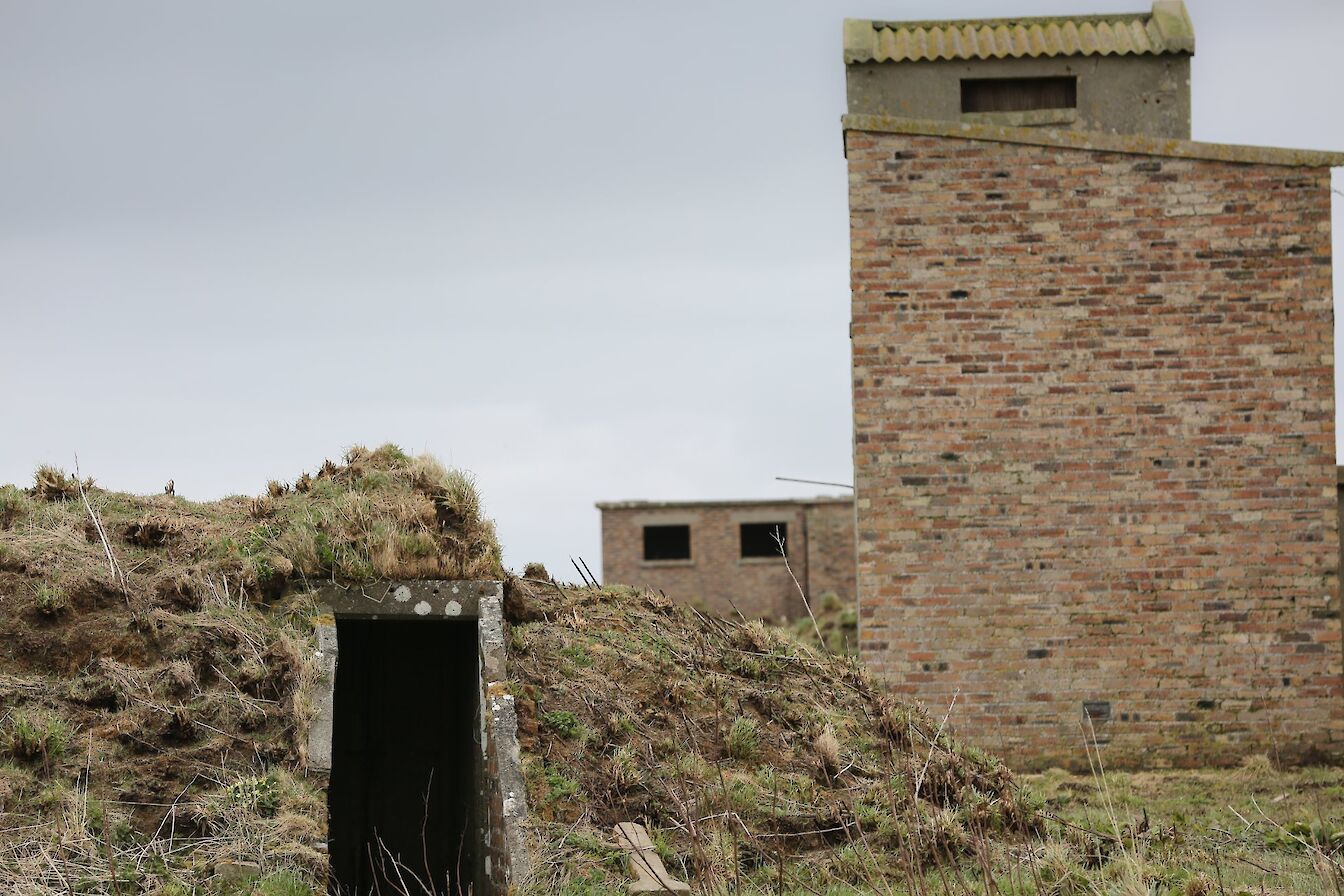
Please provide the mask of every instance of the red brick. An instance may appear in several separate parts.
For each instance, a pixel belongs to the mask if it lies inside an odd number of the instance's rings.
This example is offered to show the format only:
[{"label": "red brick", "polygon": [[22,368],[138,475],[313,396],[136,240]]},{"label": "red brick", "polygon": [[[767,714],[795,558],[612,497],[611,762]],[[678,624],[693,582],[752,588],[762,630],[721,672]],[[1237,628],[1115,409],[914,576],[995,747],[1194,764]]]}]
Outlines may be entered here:
[{"label": "red brick", "polygon": [[939,137],[851,132],[849,136],[858,587],[864,659],[903,693],[915,693],[940,714],[960,690],[951,724],[963,735],[1026,765],[1084,765],[1082,703],[1109,701],[1110,719],[1095,723],[1111,764],[1228,764],[1256,751],[1286,759],[1340,756],[1344,749],[1339,615],[1337,572],[1329,170],[1171,158]]}]

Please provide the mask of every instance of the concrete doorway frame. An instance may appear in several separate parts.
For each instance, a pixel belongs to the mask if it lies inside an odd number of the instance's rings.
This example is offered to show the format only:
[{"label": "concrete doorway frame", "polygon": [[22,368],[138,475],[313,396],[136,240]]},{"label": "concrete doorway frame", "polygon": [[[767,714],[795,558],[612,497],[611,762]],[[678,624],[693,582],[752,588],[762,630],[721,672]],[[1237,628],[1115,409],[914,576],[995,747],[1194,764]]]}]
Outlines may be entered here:
[{"label": "concrete doorway frame", "polygon": [[528,811],[517,736],[517,719],[513,696],[507,692],[502,604],[504,583],[497,581],[418,580],[381,582],[363,586],[327,585],[318,590],[318,613],[314,620],[320,673],[314,692],[315,711],[308,735],[309,768],[329,774],[332,764],[336,673],[340,653],[336,619],[422,621],[426,624],[475,620],[478,634],[480,750],[475,771],[480,829],[474,891],[479,896],[508,893],[510,886],[526,879],[530,863],[522,827]]}]

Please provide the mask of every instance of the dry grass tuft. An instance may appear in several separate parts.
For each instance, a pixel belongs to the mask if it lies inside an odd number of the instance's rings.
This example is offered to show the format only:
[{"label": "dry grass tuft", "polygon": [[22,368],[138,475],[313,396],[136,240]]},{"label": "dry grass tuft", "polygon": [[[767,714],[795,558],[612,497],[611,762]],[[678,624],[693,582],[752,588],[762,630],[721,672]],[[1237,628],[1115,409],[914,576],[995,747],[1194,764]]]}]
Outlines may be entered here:
[{"label": "dry grass tuft", "polygon": [[[53,466],[44,465],[37,468],[34,475],[34,485],[30,493],[39,500],[46,502],[72,500],[79,497],[81,483],[76,478]],[[82,483],[86,491],[93,487],[93,481],[90,477]]]},{"label": "dry grass tuft", "polygon": [[1244,780],[1251,781],[1260,781],[1274,775],[1276,771],[1270,758],[1264,754],[1257,754],[1245,757],[1237,771],[1238,776]]},{"label": "dry grass tuft", "polygon": [[540,582],[552,582],[553,580],[549,572],[543,563],[534,561],[526,564],[523,573],[523,578],[530,579]]},{"label": "dry grass tuft", "polygon": [[841,770],[841,755],[839,742],[835,735],[833,726],[827,724],[813,742],[813,749],[818,759],[822,771],[828,776],[833,776]]}]

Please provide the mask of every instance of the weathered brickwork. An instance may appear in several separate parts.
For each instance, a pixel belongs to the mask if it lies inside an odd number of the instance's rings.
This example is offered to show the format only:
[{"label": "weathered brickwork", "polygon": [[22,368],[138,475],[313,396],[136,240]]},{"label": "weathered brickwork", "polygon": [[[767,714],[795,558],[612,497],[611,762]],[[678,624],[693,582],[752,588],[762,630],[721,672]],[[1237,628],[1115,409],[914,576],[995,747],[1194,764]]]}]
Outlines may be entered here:
[{"label": "weathered brickwork", "polygon": [[1334,457],[1329,169],[1163,157],[935,136],[849,131],[857,543],[862,652],[870,667],[941,713],[956,697],[951,723],[961,734],[1026,766],[1085,764],[1082,714],[1089,703],[1108,762],[1145,765],[1223,763],[1260,750],[1287,760],[1340,754],[1344,733],[1337,567],[1339,561]]},{"label": "weathered brickwork", "polygon": [[[738,611],[749,618],[795,618],[806,613],[795,583],[780,557],[741,557],[740,524],[782,522],[787,525],[786,549],[793,574],[810,599],[831,591],[850,601],[855,593],[853,503],[847,498],[821,498],[802,501],[677,502],[673,503],[629,502],[598,504],[602,512],[603,581],[662,589],[671,598],[730,615]],[[687,560],[644,560],[644,526],[689,525],[692,556]]]},{"label": "weathered brickwork", "polygon": [[837,500],[829,502],[806,504],[805,530],[806,564],[806,582],[809,598],[832,592],[846,602],[854,601],[855,591],[855,538],[853,501]]}]

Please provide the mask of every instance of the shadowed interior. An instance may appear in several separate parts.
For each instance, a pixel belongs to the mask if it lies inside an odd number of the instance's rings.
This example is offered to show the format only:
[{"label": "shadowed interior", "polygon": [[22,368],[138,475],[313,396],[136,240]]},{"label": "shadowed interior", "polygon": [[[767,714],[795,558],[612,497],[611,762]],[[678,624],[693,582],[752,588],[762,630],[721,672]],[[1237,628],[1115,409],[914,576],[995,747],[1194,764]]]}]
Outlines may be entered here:
[{"label": "shadowed interior", "polygon": [[333,894],[466,893],[473,882],[477,838],[477,732],[479,728],[478,646],[475,622],[338,619],[337,632],[340,650],[335,689],[332,773],[329,794],[329,843]]}]

